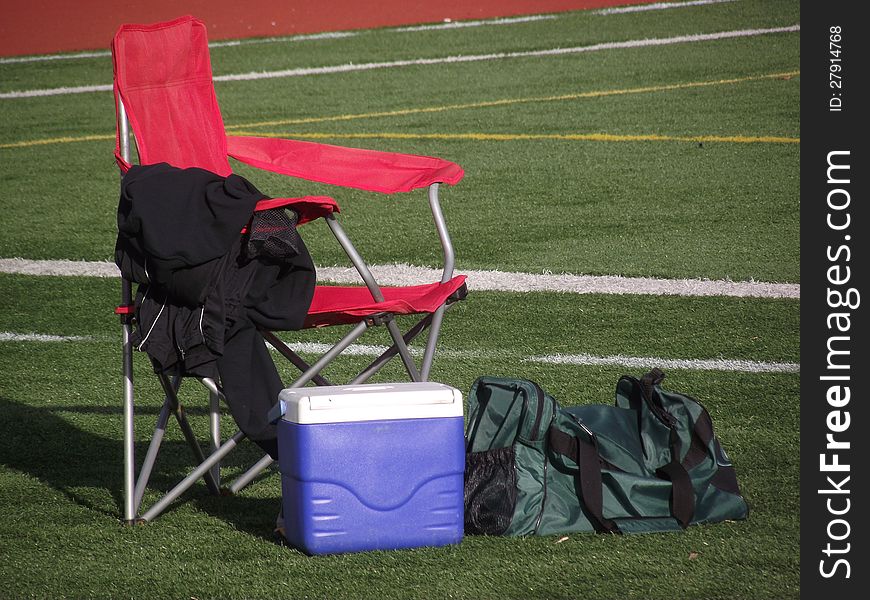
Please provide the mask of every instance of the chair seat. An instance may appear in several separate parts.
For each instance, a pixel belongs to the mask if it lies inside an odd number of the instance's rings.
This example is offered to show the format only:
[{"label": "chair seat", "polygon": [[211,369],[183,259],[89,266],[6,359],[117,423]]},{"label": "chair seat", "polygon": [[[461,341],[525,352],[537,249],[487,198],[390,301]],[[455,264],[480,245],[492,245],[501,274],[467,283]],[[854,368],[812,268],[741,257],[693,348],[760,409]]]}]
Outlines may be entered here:
[{"label": "chair seat", "polygon": [[305,327],[320,327],[333,325],[357,323],[363,318],[385,312],[396,314],[418,314],[435,312],[452,295],[465,286],[466,275],[459,275],[446,282],[412,286],[381,288],[385,301],[380,303],[373,300],[368,288],[361,286],[317,286],[305,323]]}]

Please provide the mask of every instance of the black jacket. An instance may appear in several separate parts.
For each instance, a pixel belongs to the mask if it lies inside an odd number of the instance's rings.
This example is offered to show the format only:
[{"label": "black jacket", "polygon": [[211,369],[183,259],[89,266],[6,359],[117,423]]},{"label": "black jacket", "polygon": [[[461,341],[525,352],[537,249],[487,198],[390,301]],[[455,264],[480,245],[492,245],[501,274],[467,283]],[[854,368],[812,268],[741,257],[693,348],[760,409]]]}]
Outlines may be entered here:
[{"label": "black jacket", "polygon": [[[231,409],[244,432],[246,422],[258,422],[254,428],[267,428],[262,414],[235,415],[239,403],[255,406],[254,414],[273,405],[282,385],[263,341],[253,334],[256,327],[272,330],[301,329],[313,295],[315,272],[311,257],[300,240],[296,255],[288,258],[248,257],[242,229],[250,222],[256,202],[266,197],[244,178],[233,174],[225,178],[199,168],[180,169],[161,163],[147,166],[133,166],[123,178],[118,209],[118,232],[115,259],[124,277],[140,284],[136,295],[136,325],[131,342],[151,357],[155,370],[197,376],[220,377]],[[263,432],[245,431],[255,439]]]}]

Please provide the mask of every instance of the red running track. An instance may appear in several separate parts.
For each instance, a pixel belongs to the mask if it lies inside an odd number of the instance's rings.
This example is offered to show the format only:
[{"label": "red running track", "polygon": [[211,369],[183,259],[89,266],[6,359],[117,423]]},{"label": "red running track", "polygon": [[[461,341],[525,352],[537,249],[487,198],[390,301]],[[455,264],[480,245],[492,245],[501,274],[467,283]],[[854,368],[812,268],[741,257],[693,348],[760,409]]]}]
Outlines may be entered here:
[{"label": "red running track", "polygon": [[211,40],[267,36],[276,36],[437,22],[489,18],[596,8],[618,5],[650,3],[655,0],[469,0],[380,0],[373,2],[349,0],[140,0],[5,0],[0,15],[0,56],[43,54],[81,50],[107,49],[116,30],[122,23],[149,23],[191,14],[206,22]]}]

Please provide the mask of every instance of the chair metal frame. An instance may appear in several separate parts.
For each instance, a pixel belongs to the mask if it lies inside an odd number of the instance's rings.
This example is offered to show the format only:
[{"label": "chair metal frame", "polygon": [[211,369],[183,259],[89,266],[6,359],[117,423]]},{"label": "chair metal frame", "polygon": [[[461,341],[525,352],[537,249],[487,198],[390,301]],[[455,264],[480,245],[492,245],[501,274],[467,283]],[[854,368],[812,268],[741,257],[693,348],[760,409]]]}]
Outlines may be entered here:
[{"label": "chair metal frame", "polygon": [[[218,382],[208,378],[200,378],[199,382],[207,389],[209,399],[210,453],[206,455],[197,441],[178,396],[182,378],[158,374],[165,397],[147,452],[137,476],[135,454],[135,395],[134,391],[132,329],[134,319],[132,282],[121,276],[121,303],[115,311],[121,317],[123,357],[124,495],[123,523],[150,522],[202,477],[211,494],[234,494],[250,483],[274,461],[267,455],[234,480],[228,487],[221,488],[220,463],[246,435],[240,431],[223,441],[220,429],[222,391]],[[426,315],[405,333],[401,331],[391,312],[381,312],[364,317],[330,349],[312,363],[306,361],[270,331],[260,331],[265,340],[300,370],[301,375],[287,387],[294,388],[313,383],[317,385],[332,385],[321,374],[322,370],[359,338],[371,327],[385,324],[393,344],[348,383],[357,384],[365,382],[379,371],[394,357],[399,356],[411,381],[425,381],[429,378],[445,311],[454,301],[464,298],[464,287],[436,310]],[[143,497],[170,419],[173,414],[198,464],[193,470],[146,510],[142,511]],[[384,295],[372,272],[334,215],[324,217],[331,232],[352,263],[375,302],[384,302]],[[439,201],[439,183],[432,183],[428,188],[428,202],[443,253],[441,284],[447,283],[454,277],[455,253]],[[130,123],[121,98],[116,94],[121,157],[129,164],[132,156]],[[419,368],[410,352],[409,344],[427,328],[429,331]]]}]

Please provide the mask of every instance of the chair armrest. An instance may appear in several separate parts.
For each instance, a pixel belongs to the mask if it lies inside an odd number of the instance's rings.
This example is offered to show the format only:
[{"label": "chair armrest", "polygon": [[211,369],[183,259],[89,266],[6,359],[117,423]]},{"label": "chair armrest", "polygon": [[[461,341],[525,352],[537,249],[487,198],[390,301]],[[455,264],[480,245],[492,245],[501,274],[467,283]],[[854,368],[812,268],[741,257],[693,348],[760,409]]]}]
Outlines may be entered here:
[{"label": "chair armrest", "polygon": [[272,198],[259,201],[255,206],[254,210],[259,211],[282,207],[294,208],[298,215],[298,226],[321,217],[325,218],[336,212],[339,212],[339,208],[335,200],[330,197],[324,196],[306,196],[297,198]]},{"label": "chair armrest", "polygon": [[457,184],[465,173],[460,166],[448,161],[431,157],[375,151],[284,139],[244,136],[227,136],[228,155],[252,166],[282,174],[318,182],[384,193],[404,192],[426,187],[434,183]]}]

